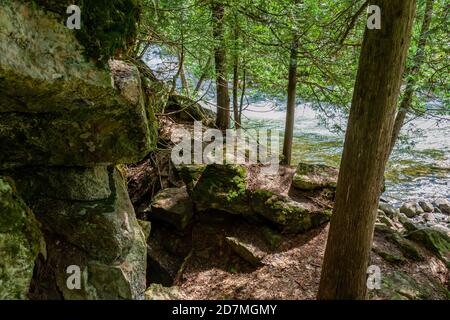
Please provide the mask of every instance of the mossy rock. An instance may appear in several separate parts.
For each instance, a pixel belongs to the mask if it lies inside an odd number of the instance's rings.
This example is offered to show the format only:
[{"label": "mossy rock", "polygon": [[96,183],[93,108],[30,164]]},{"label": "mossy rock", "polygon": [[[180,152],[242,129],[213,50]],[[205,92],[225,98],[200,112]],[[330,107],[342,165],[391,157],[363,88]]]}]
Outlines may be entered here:
[{"label": "mossy rock", "polygon": [[422,261],[425,259],[418,249],[414,242],[404,238],[401,234],[395,231],[384,225],[375,225],[375,231],[380,234],[384,236],[386,240],[396,245],[405,257],[415,261]]},{"label": "mossy rock", "polygon": [[304,232],[320,225],[326,222],[330,219],[332,213],[331,210],[324,210],[318,211],[307,204],[294,201],[287,196],[283,196],[275,194],[267,190],[259,189],[251,191],[251,208],[254,213],[262,216],[276,225],[281,227],[284,232],[289,233],[295,233]]},{"label": "mossy rock", "polygon": [[419,282],[414,276],[409,275],[401,271],[392,271],[387,273],[382,273],[381,282],[381,289],[377,290],[371,290],[368,296],[372,299],[395,300],[418,300],[441,299],[450,299],[450,292],[440,283],[435,280],[429,279],[424,279]]},{"label": "mossy rock", "polygon": [[438,231],[431,228],[424,228],[411,232],[408,236],[408,238],[422,244],[436,255],[447,264],[448,267],[450,267],[450,238],[447,234]]},{"label": "mossy rock", "polygon": [[329,166],[318,164],[299,163],[295,174],[293,178],[292,185],[295,188],[303,190],[311,190],[327,188],[336,188],[338,175],[338,169]]},{"label": "mossy rock", "polygon": [[219,210],[233,214],[246,214],[250,213],[247,190],[246,189],[246,171],[245,167],[238,165],[222,165],[212,164],[206,166],[203,170],[199,179],[193,188],[191,196],[195,204],[198,211],[204,211],[210,209],[214,209]]},{"label": "mossy rock", "polygon": [[0,300],[11,299],[27,299],[28,293],[36,259],[39,252],[43,249],[44,241],[40,230],[40,226],[31,210],[26,205],[18,195],[10,178],[0,177]]}]

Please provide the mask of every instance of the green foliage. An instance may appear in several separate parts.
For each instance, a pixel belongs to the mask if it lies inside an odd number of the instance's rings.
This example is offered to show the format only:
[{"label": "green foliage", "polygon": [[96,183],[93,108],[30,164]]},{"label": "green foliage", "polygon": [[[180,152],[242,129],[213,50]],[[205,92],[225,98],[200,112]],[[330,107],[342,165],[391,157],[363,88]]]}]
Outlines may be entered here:
[{"label": "green foliage", "polygon": [[[231,83],[235,63],[239,68],[239,90],[246,81],[246,97],[267,95],[283,102],[286,96],[287,79],[291,45],[294,36],[299,38],[297,94],[301,101],[311,102],[313,107],[320,111],[325,123],[329,119],[348,112],[352,97],[362,39],[366,24],[365,0],[326,1],[304,0],[228,0],[222,2],[225,8],[225,39],[227,58],[228,78]],[[194,88],[196,80],[206,71],[207,79],[214,79],[214,64],[207,64],[215,44],[212,32],[211,1],[179,0],[145,0],[143,24],[140,32],[141,50],[148,41],[163,47],[166,53],[182,58],[185,67],[192,76],[190,85]],[[416,112],[436,115],[449,114],[449,67],[446,62],[449,50],[447,38],[449,21],[448,7],[444,0],[436,0],[430,31],[432,35],[425,51],[425,65],[419,73],[404,76],[418,78],[413,106]],[[419,0],[413,39],[407,65],[413,64],[419,38],[420,28],[425,9],[425,0]],[[438,105],[431,108],[430,101],[441,101]]]}]

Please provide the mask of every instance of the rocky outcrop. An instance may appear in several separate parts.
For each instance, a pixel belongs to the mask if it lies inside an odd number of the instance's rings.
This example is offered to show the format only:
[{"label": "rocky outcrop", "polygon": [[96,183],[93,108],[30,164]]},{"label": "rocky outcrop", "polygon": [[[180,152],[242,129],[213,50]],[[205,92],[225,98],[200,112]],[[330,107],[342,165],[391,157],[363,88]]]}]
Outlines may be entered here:
[{"label": "rocky outcrop", "polygon": [[[114,59],[119,50],[125,50],[134,37],[139,10],[139,0],[122,0],[111,3],[86,0],[74,2],[82,7],[83,21],[81,30],[69,30],[65,25],[67,1],[39,0],[35,2],[7,0],[0,7],[0,98],[0,173],[13,178],[20,194],[39,220],[47,245],[47,254],[38,256],[29,296],[34,299],[144,299],[147,253],[145,236],[137,220],[118,164],[141,161],[156,145],[156,124],[152,110],[143,92],[139,68],[130,63]],[[24,270],[22,285],[31,277],[36,250],[27,250],[23,244]],[[67,286],[70,266],[80,269],[80,288]],[[27,291],[25,287],[17,290],[22,298]],[[1,242],[0,251],[7,250],[7,243]],[[18,227],[25,218],[17,214]],[[15,259],[21,264],[21,256],[16,256],[10,263]]]},{"label": "rocky outcrop", "polygon": [[320,198],[328,196],[328,192],[332,190],[325,188],[314,191],[309,190],[305,192],[318,192],[318,194],[302,194],[290,193],[290,187],[294,171],[292,167],[283,167],[280,172],[273,174],[265,174],[259,165],[246,166],[242,165],[228,165],[210,164],[212,165],[184,166],[178,168],[180,175],[186,184],[188,193],[197,211],[201,212],[214,210],[233,214],[242,215],[250,219],[262,219],[270,224],[278,226],[283,232],[292,233],[304,232],[329,220],[331,213],[331,206],[325,205],[325,201],[332,201],[332,197],[321,202]]},{"label": "rocky outcrop", "polygon": [[32,212],[18,195],[12,182],[7,178],[0,176],[0,300],[11,299],[26,299],[27,297],[37,255],[41,250],[45,255],[45,246],[43,246],[43,238],[40,230],[39,225]]}]

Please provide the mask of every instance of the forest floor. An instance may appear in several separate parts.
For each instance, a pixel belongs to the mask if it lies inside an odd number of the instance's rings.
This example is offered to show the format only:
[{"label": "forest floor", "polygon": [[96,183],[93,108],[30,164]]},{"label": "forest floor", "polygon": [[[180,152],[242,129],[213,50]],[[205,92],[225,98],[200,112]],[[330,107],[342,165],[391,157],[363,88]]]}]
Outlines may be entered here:
[{"label": "forest floor", "polygon": [[[191,225],[191,234],[181,241],[190,251],[180,269],[174,284],[180,289],[178,298],[189,299],[211,299],[215,300],[230,299],[246,300],[251,299],[285,299],[289,300],[306,299],[315,299],[318,290],[321,270],[328,232],[328,224],[303,234],[293,235],[283,235],[275,248],[267,242],[266,228],[260,229],[240,218],[224,215],[222,219],[215,217],[205,217]],[[449,299],[443,288],[448,286],[449,273],[444,263],[438,259],[424,248],[419,247],[420,252],[424,257],[423,261],[404,260],[401,264],[388,262],[372,251],[370,263],[381,267],[382,289],[370,293],[371,299]],[[239,257],[225,241],[225,237],[235,237],[245,243],[250,244],[264,254],[261,267],[253,266]],[[387,240],[382,233],[376,231],[374,239],[374,248],[398,254],[398,248]],[[162,228],[155,229],[155,237],[161,241],[163,236],[167,240],[168,233]]]},{"label": "forest floor", "polygon": [[[235,299],[239,300],[256,299],[287,299],[292,300],[315,299],[318,290],[329,225],[328,223],[302,234],[291,235],[278,233],[276,229],[250,221],[241,215],[235,215],[216,211],[196,214],[187,228],[182,233],[161,222],[152,221],[151,235],[148,242],[149,255],[148,276],[148,285],[155,283],[165,285],[155,291],[164,299]],[[376,229],[369,264],[378,266],[381,271],[381,289],[370,291],[368,296],[372,299],[450,299],[449,271],[445,264],[423,246],[403,238],[398,242],[392,240],[392,230]],[[180,185],[174,179],[169,163],[170,152],[160,150],[140,165],[128,169],[130,194],[138,213],[142,207],[147,207],[155,192],[161,188]],[[250,169],[249,187],[257,188],[262,181],[267,189],[277,189],[295,199],[305,195],[290,193],[288,188],[293,171],[286,169],[282,175],[274,175],[274,179],[261,179]],[[263,257],[259,265],[251,264],[244,259],[232,247],[228,241],[230,237],[250,246],[258,255]],[[160,137],[167,142],[173,127],[191,128],[185,124],[181,125],[173,122],[160,124]],[[318,195],[307,201],[318,202],[326,208],[333,205],[324,201],[322,195]],[[412,258],[406,254],[412,246],[416,258]],[[145,215],[139,219],[148,219]]]}]

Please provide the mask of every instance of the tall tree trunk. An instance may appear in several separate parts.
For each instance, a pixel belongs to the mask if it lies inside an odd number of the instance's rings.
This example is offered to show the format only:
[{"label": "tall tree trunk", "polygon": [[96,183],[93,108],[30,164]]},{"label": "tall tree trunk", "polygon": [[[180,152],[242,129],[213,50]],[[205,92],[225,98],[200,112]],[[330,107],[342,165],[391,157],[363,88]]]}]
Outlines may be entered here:
[{"label": "tall tree trunk", "polygon": [[224,25],[223,21],[225,10],[224,5],[216,2],[212,3],[213,27],[213,34],[215,42],[215,49],[214,47],[216,77],[217,97],[217,109],[216,126],[223,131],[229,128],[230,118],[230,102],[228,90],[225,43],[224,36]]},{"label": "tall tree trunk", "polygon": [[295,118],[296,98],[297,74],[297,59],[298,51],[299,39],[297,35],[295,35],[291,45],[290,60],[289,68],[288,85],[287,93],[288,97],[287,102],[286,118],[284,140],[283,149],[284,163],[291,164],[292,147],[293,139],[294,122]]},{"label": "tall tree trunk", "polygon": [[385,166],[388,156],[391,135],[393,131],[394,119],[406,57],[410,41],[416,2],[415,0],[375,0],[372,4],[381,7],[381,29],[366,29],[359,62],[359,66],[344,147],[339,176],[334,211],[332,216],[322,271],[318,299],[365,299],[367,291],[366,278],[370,251],[372,244],[374,227]]},{"label": "tall tree trunk", "polygon": [[238,60],[237,55],[234,59],[233,74],[233,106],[234,118],[235,128],[238,129],[240,128],[239,115],[238,93],[239,79],[239,71]]},{"label": "tall tree trunk", "polygon": [[234,58],[233,65],[233,86],[232,90],[233,98],[234,125],[236,129],[240,129],[239,114],[238,96],[239,78],[239,56],[238,39],[239,35],[238,26],[237,16],[235,13],[235,23],[233,31],[234,50],[233,54]]},{"label": "tall tree trunk", "polygon": [[391,154],[397,140],[399,136],[408,112],[410,110],[414,96],[414,92],[417,81],[417,77],[425,58],[425,49],[429,35],[430,26],[433,13],[434,0],[427,0],[426,3],[424,17],[422,23],[417,49],[413,59],[412,66],[409,70],[406,70],[406,74],[408,78],[406,88],[396,116],[391,142],[389,154]]}]

